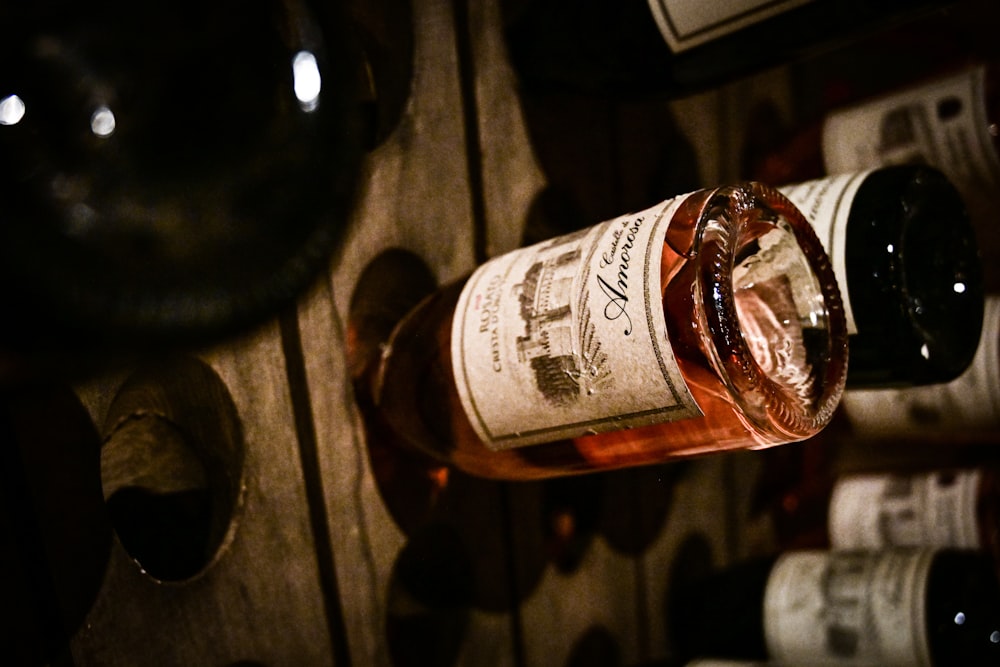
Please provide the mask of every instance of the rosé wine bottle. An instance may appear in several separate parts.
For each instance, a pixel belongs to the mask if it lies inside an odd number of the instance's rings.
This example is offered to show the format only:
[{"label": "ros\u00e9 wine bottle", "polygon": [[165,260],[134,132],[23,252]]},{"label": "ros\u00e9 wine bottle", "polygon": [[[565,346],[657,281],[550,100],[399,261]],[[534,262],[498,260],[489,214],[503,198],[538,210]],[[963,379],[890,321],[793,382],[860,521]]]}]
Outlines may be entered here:
[{"label": "ros\u00e9 wine bottle", "polygon": [[842,393],[847,369],[847,334],[843,305],[831,264],[811,226],[796,207],[777,191],[754,182],[741,185],[702,190],[492,259],[466,279],[432,293],[399,322],[359,386],[390,433],[410,446],[472,475],[503,479],[533,479],[646,464],[728,450],[765,447],[806,439],[829,423]]}]

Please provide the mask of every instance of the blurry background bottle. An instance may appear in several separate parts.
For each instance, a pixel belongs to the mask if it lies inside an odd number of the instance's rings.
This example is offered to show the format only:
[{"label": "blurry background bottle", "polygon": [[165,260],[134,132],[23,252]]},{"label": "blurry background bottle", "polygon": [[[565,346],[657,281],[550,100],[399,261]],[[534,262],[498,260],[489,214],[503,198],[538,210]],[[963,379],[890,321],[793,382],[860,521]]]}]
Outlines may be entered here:
[{"label": "blurry background bottle", "polygon": [[693,658],[701,655],[748,660],[774,660],[780,664],[801,665],[988,666],[1000,661],[1000,589],[994,564],[986,555],[971,551],[918,549],[878,551],[794,551],[770,558],[740,562],[701,580],[676,582],[671,601],[671,631],[682,656]]},{"label": "blurry background bottle", "polygon": [[828,510],[828,530],[831,548],[839,549],[877,549],[892,546],[939,546],[988,551],[996,557],[1000,555],[1000,481],[994,468],[942,469],[925,473],[895,474],[854,474],[841,477],[833,487]]},{"label": "blurry background bottle", "polygon": [[507,0],[504,5],[507,44],[510,57],[523,86],[529,90],[565,89],[591,93],[633,96],[654,94],[675,97],[702,90],[746,74],[850,42],[854,38],[951,4],[940,0],[870,2],[825,0],[792,0],[780,2],[699,2],[692,0],[639,0],[580,3],[563,0]]},{"label": "blurry background bottle", "polygon": [[814,225],[831,258],[845,303],[850,341],[848,388],[930,384],[950,381],[966,370],[976,353],[982,327],[984,300],[980,262],[974,232],[959,191],[937,170],[918,166],[898,166],[835,176],[781,188]]},{"label": "blurry background bottle", "polygon": [[776,544],[781,550],[806,548],[871,549],[914,546],[947,547],[986,551],[992,555],[1000,566],[1000,482],[995,463],[954,467],[946,464],[905,468],[874,467],[868,470],[842,470],[834,463],[831,467],[814,470],[808,479],[788,480],[784,492],[769,498],[766,502]]},{"label": "blurry background bottle", "polygon": [[970,214],[984,262],[984,285],[988,292],[1000,292],[1000,234],[995,214],[1000,198],[997,146],[997,77],[995,64],[1000,58],[1000,49],[992,29],[1000,15],[1000,5],[990,0],[960,0],[939,11],[853,43],[850,50],[833,51],[788,66],[786,74],[794,97],[787,109],[764,105],[755,112],[761,129],[743,149],[742,176],[770,183],[789,183],[901,163],[925,164],[941,170],[960,191]]},{"label": "blurry background bottle", "polygon": [[350,213],[363,148],[358,62],[340,2],[141,2],[116,1],[96,5],[65,2],[5,5],[0,9],[0,236],[1,304],[6,317],[0,340],[6,357],[32,356],[38,361],[62,351],[198,341],[256,323],[289,302],[326,264]]},{"label": "blurry background bottle", "polygon": [[972,363],[959,377],[950,382],[930,386],[889,389],[853,390],[845,393],[842,403],[843,411],[857,435],[871,438],[902,437],[943,440],[947,442],[958,440],[1000,441],[1000,296],[991,295],[986,298],[984,324]]},{"label": "blurry background bottle", "polygon": [[[995,65],[979,65],[959,72],[835,111],[826,117],[822,131],[822,148],[825,167],[830,174],[894,164],[930,164],[943,171],[961,192],[974,219],[980,220],[982,229],[994,229],[1000,221],[996,212],[1000,197],[1000,75]],[[997,258],[995,239],[999,234],[983,234],[990,244],[988,257]],[[997,280],[991,286],[997,288]]]},{"label": "blurry background bottle", "polygon": [[467,281],[441,289],[401,321],[368,374],[367,388],[384,419],[410,445],[472,474],[503,478],[533,478],[629,466],[736,448],[761,447],[808,438],[827,424],[838,402],[846,370],[846,330],[840,298],[826,254],[803,215],[773,189],[758,185],[704,190],[491,260]]}]

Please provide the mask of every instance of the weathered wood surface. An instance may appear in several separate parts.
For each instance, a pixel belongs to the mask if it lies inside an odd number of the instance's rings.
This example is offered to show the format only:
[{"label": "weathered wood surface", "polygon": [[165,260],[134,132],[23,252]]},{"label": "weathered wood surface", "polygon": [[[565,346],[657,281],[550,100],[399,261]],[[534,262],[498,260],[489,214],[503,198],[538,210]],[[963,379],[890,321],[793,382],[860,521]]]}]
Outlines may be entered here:
[{"label": "weathered wood surface", "polygon": [[[102,589],[72,647],[75,665],[230,665],[249,658],[262,664],[330,664],[334,649],[324,607],[323,590],[311,528],[295,424],[278,327],[273,324],[247,338],[199,355],[225,382],[242,424],[245,453],[242,502],[234,514],[231,537],[204,572],[190,580],[161,583],[145,573],[116,540],[111,550]],[[98,425],[102,423],[116,386],[81,388],[81,395]]]},{"label": "weathered wood surface", "polygon": [[[414,67],[407,103],[365,161],[364,185],[348,234],[324,275],[288,314],[237,339],[194,353],[224,383],[243,429],[242,495],[225,542],[210,566],[190,580],[162,583],[143,572],[113,535],[102,512],[96,454],[117,394],[132,369],[114,371],[74,387],[83,407],[70,435],[42,430],[4,461],[26,467],[24,489],[9,490],[0,520],[12,536],[34,532],[19,523],[14,501],[63,488],[35,511],[47,518],[63,513],[81,527],[74,533],[55,520],[36,531],[37,549],[0,541],[6,570],[17,573],[31,555],[47,555],[55,589],[68,577],[82,578],[66,621],[70,641],[47,660],[52,665],[276,666],[411,665],[634,665],[669,659],[672,653],[666,610],[672,580],[770,547],[768,526],[750,518],[748,504],[762,459],[750,452],[550,482],[502,484],[418,464],[382,447],[367,429],[351,380],[357,369],[351,302],[366,289],[366,269],[388,250],[420,261],[438,284],[456,279],[486,258],[547,235],[590,224],[691,189],[743,178],[753,150],[768,150],[768,123],[791,125],[803,111],[785,68],[674,103],[596,100],[556,94],[527,98],[519,93],[503,49],[499,0],[416,0],[412,3]],[[46,437],[53,453],[77,446],[80,457],[64,459],[86,473],[70,485],[45,458]],[[38,596],[38,608],[66,608],[57,591]],[[54,551],[78,543],[83,554],[77,564]],[[22,601],[37,577],[13,586]]]},{"label": "weathered wood surface", "polygon": [[[724,552],[726,508],[709,492],[720,488],[727,465],[721,460],[558,483],[497,484],[451,472],[435,497],[418,497],[418,512],[373,470],[370,444],[355,399],[347,355],[351,302],[365,267],[385,250],[403,249],[424,262],[440,283],[455,279],[486,257],[522,244],[537,195],[552,181],[583,199],[581,218],[568,223],[588,225],[646,198],[671,195],[698,182],[686,169],[647,188],[629,188],[637,173],[643,181],[672,143],[689,151],[666,105],[612,106],[557,99],[523,106],[503,51],[498,1],[475,3],[424,0],[413,4],[415,68],[409,98],[398,123],[368,157],[363,189],[350,230],[325,280],[319,280],[294,312],[243,337],[194,354],[217,374],[229,392],[244,431],[243,492],[227,540],[210,565],[191,580],[161,583],[142,570],[114,538],[97,595],[70,643],[66,664],[86,665],[341,665],[549,665],[612,656],[623,665],[666,656],[662,599],[666,567],[688,530],[708,533],[711,544]],[[106,419],[129,368],[76,387],[97,431],[106,436]],[[572,546],[559,542],[554,521],[576,521]],[[579,172],[589,167],[605,171],[596,190],[576,189],[596,176]],[[660,113],[664,127],[651,136],[643,132]],[[616,141],[634,150],[613,161]],[[537,140],[553,126],[563,127],[539,145]],[[592,132],[608,121],[608,132]],[[552,499],[570,497],[569,506]]]}]

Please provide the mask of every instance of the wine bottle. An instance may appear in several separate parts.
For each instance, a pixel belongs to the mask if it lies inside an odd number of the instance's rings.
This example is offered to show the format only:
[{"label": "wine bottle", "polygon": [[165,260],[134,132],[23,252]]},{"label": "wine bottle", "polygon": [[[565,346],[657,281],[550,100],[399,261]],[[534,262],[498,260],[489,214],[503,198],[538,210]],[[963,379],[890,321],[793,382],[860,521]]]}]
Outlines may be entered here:
[{"label": "wine bottle", "polygon": [[505,35],[509,56],[524,89],[531,91],[561,90],[622,96],[664,95],[677,98],[763,69],[843,44],[857,37],[918,16],[950,4],[937,0],[871,2],[824,0],[801,0],[704,3],[692,0],[602,1],[581,3],[564,0],[507,0],[505,7]]},{"label": "wine bottle", "polygon": [[961,192],[974,214],[992,222],[1000,194],[1000,84],[1000,70],[993,64],[979,64],[942,77],[930,80],[832,112],[824,120],[822,130],[822,151],[825,168],[831,173],[854,171],[892,164],[930,164],[944,172]]},{"label": "wine bottle", "polygon": [[919,166],[897,166],[819,179],[781,189],[813,223],[832,260],[844,298],[850,342],[850,358],[847,381],[848,388],[890,387],[940,383],[952,380],[968,368],[976,352],[982,328],[984,303],[981,267],[973,229],[959,192],[939,171]]},{"label": "wine bottle", "polygon": [[525,479],[615,468],[740,448],[771,446],[808,438],[828,424],[839,401],[846,372],[846,329],[843,306],[829,260],[809,223],[779,192],[757,183],[697,191],[584,230],[497,257],[480,267],[469,279],[446,286],[423,301],[398,323],[368,375],[370,396],[389,428],[413,447],[469,473],[494,478]]},{"label": "wine bottle", "polygon": [[767,503],[777,545],[783,550],[808,548],[875,549],[890,547],[948,547],[981,550],[992,554],[1000,565],[1000,479],[993,465],[946,465],[925,467],[921,465],[906,469],[876,466],[868,470],[854,470],[837,473],[830,469],[814,470],[808,480],[795,484]]},{"label": "wine bottle", "polygon": [[945,469],[918,473],[894,474],[878,473],[845,475],[838,480],[832,490],[828,513],[828,528],[831,547],[837,549],[876,549],[894,546],[933,546],[980,550],[990,552],[1000,562],[1000,479],[993,468],[970,468],[966,469]]},{"label": "wine bottle", "polygon": [[0,7],[0,189],[3,223],[0,227],[0,303],[6,316],[0,344],[41,361],[64,348],[106,348],[198,342],[259,322],[290,302],[326,265],[350,213],[362,155],[362,113],[354,53],[338,3],[280,2],[113,1],[86,5],[64,1],[6,4]]},{"label": "wine bottle", "polygon": [[788,665],[949,666],[975,667],[1000,664],[1000,586],[993,561],[976,551],[924,549],[893,551],[792,551],[773,557],[741,562],[698,581],[679,583],[671,602],[671,628],[682,655],[693,657],[704,655],[746,660],[769,660]]},{"label": "wine bottle", "polygon": [[1000,441],[1000,295],[988,295],[985,300],[983,327],[974,358],[968,368],[958,378],[943,384],[892,389],[856,389],[845,393],[842,402],[843,412],[857,436],[869,438],[901,437],[942,439],[948,442],[960,439],[994,442]]}]

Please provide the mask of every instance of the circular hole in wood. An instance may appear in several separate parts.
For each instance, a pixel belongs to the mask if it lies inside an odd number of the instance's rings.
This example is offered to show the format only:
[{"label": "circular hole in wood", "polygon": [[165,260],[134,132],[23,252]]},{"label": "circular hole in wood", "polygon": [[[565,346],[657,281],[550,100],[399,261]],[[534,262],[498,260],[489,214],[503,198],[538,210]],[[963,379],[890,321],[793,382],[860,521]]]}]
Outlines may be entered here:
[{"label": "circular hole in wood", "polygon": [[448,468],[407,446],[383,420],[371,397],[370,387],[383,346],[397,323],[426,296],[436,289],[437,283],[433,273],[421,259],[411,252],[400,249],[388,249],[372,260],[359,277],[349,308],[346,349],[349,370],[354,384],[356,401],[363,419],[370,462],[377,485],[388,510],[402,530],[409,532],[426,519],[448,483],[450,472]]},{"label": "circular hole in wood", "polygon": [[674,492],[676,483],[688,468],[688,462],[680,461],[660,465],[639,467],[606,472],[606,499],[601,522],[600,531],[611,547],[622,554],[639,555],[653,545],[662,533],[674,500]]},{"label": "circular hole in wood", "polygon": [[699,584],[715,569],[716,555],[710,538],[704,532],[694,531],[683,537],[674,554],[666,573],[667,588],[662,604],[663,616],[666,621],[667,635],[671,652],[683,651],[686,644],[686,634],[684,630],[690,623],[688,619],[696,612],[690,608],[688,602],[695,596],[700,596],[702,589]]},{"label": "circular hole in wood", "polygon": [[599,474],[553,478],[542,482],[542,502],[541,506],[546,555],[559,571],[572,574],[579,566],[597,533],[606,495],[606,476]]},{"label": "circular hole in wood", "polygon": [[586,631],[576,640],[564,667],[620,667],[623,663],[621,645],[610,630],[599,624],[588,626]]},{"label": "circular hole in wood", "polygon": [[433,523],[425,526],[413,535],[398,555],[389,583],[386,630],[391,662],[396,667],[447,667],[455,664],[464,641],[474,595],[474,576],[469,554],[461,537],[452,527],[441,523]]},{"label": "circular hole in wood", "polygon": [[109,515],[122,546],[147,574],[160,581],[183,581],[200,573],[210,564],[230,538],[235,527],[234,518],[241,499],[244,452],[242,430],[234,404],[222,380],[207,364],[190,357],[179,356],[148,363],[137,369],[121,387],[108,412],[101,456],[101,478]]},{"label": "circular hole in wood", "polygon": [[68,653],[69,643],[82,626],[103,584],[112,545],[112,533],[101,494],[100,475],[100,439],[96,424],[70,388],[48,383],[29,384],[0,391],[0,591],[0,622],[4,627],[3,664],[42,665],[59,663]]}]

